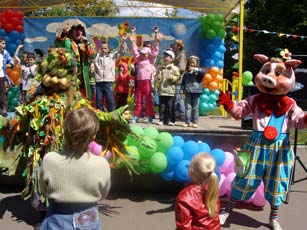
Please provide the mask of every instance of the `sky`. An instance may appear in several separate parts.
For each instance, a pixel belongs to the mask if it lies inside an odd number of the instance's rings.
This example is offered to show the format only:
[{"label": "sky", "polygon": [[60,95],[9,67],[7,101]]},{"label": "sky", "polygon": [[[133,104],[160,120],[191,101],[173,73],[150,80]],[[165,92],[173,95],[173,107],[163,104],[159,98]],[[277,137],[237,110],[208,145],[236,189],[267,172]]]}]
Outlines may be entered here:
[{"label": "sky", "polygon": [[[115,0],[117,6],[121,6],[119,12],[116,16],[144,16],[153,17],[151,16],[160,17],[166,17],[165,14],[166,8],[170,13],[173,9],[173,7],[169,7],[164,5],[159,4],[147,3],[139,2],[135,1]],[[183,9],[179,9],[178,17],[191,18],[196,18],[200,16],[201,14],[187,10]],[[121,7],[123,6],[128,6],[126,7]]]}]

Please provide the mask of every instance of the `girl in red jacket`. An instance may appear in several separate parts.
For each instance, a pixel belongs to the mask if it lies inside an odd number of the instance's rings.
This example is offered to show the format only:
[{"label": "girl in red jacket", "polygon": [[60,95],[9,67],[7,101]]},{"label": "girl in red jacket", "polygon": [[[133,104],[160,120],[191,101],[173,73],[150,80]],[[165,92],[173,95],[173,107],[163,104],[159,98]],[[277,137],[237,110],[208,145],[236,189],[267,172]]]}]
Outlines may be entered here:
[{"label": "girl in red jacket", "polygon": [[129,89],[131,86],[131,81],[133,81],[133,77],[129,75],[128,69],[128,65],[126,63],[122,62],[121,62],[118,67],[118,74],[116,75],[115,84],[116,102],[116,106],[117,108],[122,106],[127,105],[127,99],[129,91]]},{"label": "girl in red jacket", "polygon": [[191,161],[189,169],[189,174],[192,184],[184,188],[178,195],[176,199],[176,210],[175,208],[177,230],[220,230],[219,212],[220,208],[220,204],[218,188],[218,175],[215,173],[216,165],[214,158],[210,155],[202,152],[194,156]]}]

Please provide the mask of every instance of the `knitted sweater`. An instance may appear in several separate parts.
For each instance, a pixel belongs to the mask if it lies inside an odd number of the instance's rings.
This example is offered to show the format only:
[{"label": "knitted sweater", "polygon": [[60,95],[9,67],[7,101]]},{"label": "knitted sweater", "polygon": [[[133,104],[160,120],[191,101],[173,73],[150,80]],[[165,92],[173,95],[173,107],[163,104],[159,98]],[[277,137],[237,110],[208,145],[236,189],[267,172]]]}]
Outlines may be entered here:
[{"label": "knitted sweater", "polygon": [[55,152],[50,152],[44,156],[40,174],[40,184],[42,191],[48,199],[51,199],[59,203],[94,203],[106,197],[109,191],[111,183],[110,178],[110,168],[108,162],[102,157],[96,156],[90,153],[85,153],[78,159],[69,157],[69,154],[62,152],[59,153]]}]

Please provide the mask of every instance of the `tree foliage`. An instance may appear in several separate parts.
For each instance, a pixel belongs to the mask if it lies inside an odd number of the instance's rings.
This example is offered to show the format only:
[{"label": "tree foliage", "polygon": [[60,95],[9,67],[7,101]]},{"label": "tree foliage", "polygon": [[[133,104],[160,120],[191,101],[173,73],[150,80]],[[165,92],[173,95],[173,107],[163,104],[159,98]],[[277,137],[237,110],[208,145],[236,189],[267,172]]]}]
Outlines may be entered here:
[{"label": "tree foliage", "polygon": [[33,11],[26,13],[26,16],[55,16],[59,17],[64,16],[115,16],[116,12],[118,12],[118,9],[115,4],[114,0],[85,0],[79,1],[81,0],[76,1],[78,0],[65,4],[46,8],[35,11]]},{"label": "tree foliage", "polygon": [[[248,0],[245,6],[244,26],[249,29],[264,30],[271,32],[276,32],[276,34],[272,33],[244,32],[243,63],[243,71],[249,70],[256,74],[259,69],[259,66],[253,58],[253,54],[260,53],[265,54],[268,56],[272,56],[276,53],[274,51],[279,48],[288,48],[292,54],[307,54],[307,38],[302,39],[301,37],[295,38],[291,36],[277,36],[277,34],[286,34],[307,36],[306,28],[307,24],[307,7],[303,7],[307,5],[307,0]],[[225,41],[228,48],[225,58],[225,71],[229,78],[232,74],[232,67],[235,62],[237,62],[230,57],[239,50],[234,49],[234,50],[229,49],[232,44],[231,37],[237,34],[239,31],[232,31],[228,30],[228,35]],[[234,20],[227,27],[239,26]]]}]

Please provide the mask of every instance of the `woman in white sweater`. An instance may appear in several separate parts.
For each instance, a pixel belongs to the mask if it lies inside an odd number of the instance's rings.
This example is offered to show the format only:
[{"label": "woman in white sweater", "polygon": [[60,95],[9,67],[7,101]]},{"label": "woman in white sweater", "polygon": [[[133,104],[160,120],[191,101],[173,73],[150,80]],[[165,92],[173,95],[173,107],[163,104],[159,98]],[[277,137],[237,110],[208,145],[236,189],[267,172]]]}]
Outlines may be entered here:
[{"label": "woman in white sweater", "polygon": [[89,229],[100,230],[100,224],[97,203],[106,197],[109,191],[111,183],[110,180],[110,168],[108,163],[105,158],[93,155],[88,150],[89,143],[94,139],[99,128],[99,121],[95,113],[92,110],[82,107],[67,114],[63,126],[65,143],[63,152],[48,152],[43,159],[40,175],[40,187],[48,199],[49,205],[47,215],[41,226],[41,230],[63,229],[67,230],[76,229]]}]

